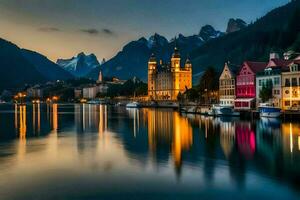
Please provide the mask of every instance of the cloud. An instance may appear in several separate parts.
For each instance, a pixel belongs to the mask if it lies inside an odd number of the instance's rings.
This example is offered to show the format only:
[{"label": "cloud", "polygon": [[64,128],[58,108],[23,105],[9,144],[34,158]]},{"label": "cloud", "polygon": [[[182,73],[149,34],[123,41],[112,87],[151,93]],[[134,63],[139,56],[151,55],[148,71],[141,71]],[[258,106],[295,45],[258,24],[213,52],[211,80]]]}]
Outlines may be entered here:
[{"label": "cloud", "polygon": [[57,32],[62,31],[58,28],[54,27],[41,27],[37,30],[43,32]]},{"label": "cloud", "polygon": [[100,32],[96,29],[90,28],[92,29],[81,29],[81,32],[86,33],[92,35],[98,35],[99,33]]},{"label": "cloud", "polygon": [[100,30],[93,28],[89,28],[91,29],[81,29],[80,31],[82,32],[93,36],[98,35],[113,36],[115,36],[115,32],[111,30],[106,28]]}]

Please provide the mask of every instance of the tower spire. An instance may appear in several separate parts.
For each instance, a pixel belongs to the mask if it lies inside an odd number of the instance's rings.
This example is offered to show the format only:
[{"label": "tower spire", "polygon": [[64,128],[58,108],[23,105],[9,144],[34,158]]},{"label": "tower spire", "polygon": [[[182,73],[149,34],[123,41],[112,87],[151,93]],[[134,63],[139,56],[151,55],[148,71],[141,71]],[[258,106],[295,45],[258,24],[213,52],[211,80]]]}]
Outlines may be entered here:
[{"label": "tower spire", "polygon": [[177,36],[175,34],[174,45],[174,50],[177,50]]}]

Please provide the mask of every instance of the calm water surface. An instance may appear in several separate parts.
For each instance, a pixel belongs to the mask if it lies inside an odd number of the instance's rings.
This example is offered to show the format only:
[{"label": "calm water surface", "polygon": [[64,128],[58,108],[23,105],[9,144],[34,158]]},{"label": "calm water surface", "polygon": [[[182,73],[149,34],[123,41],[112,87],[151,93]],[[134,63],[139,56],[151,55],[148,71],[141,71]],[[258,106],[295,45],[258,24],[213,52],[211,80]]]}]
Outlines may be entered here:
[{"label": "calm water surface", "polygon": [[289,199],[300,199],[300,123],[266,119],[252,122],[231,118],[212,118],[192,115],[182,116],[178,113],[171,110],[136,109],[126,110],[125,108],[100,105],[65,105],[61,104],[45,105],[44,104],[31,106],[0,105],[0,200],[59,199],[166,199],[230,199],[234,197],[246,199],[258,198]]}]

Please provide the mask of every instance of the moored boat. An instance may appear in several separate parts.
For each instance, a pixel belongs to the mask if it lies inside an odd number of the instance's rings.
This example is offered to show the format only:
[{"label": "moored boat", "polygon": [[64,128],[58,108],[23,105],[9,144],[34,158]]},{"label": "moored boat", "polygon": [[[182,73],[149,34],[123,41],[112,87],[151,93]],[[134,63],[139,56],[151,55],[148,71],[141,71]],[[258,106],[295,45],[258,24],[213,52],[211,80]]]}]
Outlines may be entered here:
[{"label": "moored boat", "polygon": [[224,116],[239,117],[240,115],[240,113],[235,111],[233,106],[216,106],[215,111],[216,109],[216,115],[219,116]]},{"label": "moored boat", "polygon": [[137,102],[131,102],[127,104],[126,103],[126,108],[137,108],[141,107],[141,104]]},{"label": "moored boat", "polygon": [[278,108],[268,104],[261,104],[259,107],[260,118],[261,117],[265,117],[276,118],[280,117],[282,113],[281,112],[281,108]]},{"label": "moored boat", "polygon": [[105,100],[93,99],[95,100],[91,100],[86,103],[89,104],[97,104],[95,105],[100,104],[105,104]]}]

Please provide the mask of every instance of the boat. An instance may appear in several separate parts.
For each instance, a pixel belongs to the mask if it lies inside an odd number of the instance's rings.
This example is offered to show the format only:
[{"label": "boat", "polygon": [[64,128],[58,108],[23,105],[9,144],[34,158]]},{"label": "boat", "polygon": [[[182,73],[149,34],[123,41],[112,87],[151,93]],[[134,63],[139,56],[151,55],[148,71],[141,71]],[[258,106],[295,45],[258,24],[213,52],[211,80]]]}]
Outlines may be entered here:
[{"label": "boat", "polygon": [[216,112],[216,116],[224,116],[239,117],[240,115],[240,113],[235,111],[233,106],[216,106],[215,108]]},{"label": "boat", "polygon": [[126,108],[140,108],[141,106],[141,104],[137,102],[131,102],[126,104]]},{"label": "boat", "polygon": [[259,109],[260,117],[263,117],[276,118],[280,117],[282,113],[281,112],[281,108],[278,108],[271,105],[267,103],[262,103],[264,104],[260,104]]},{"label": "boat", "polygon": [[91,100],[86,103],[89,104],[97,104],[95,105],[101,104],[105,104],[105,100],[99,100],[95,99],[97,100]]},{"label": "boat", "polygon": [[233,106],[227,106],[213,105],[209,110],[207,114],[210,116],[216,116],[220,117],[222,116],[235,117],[239,117],[240,115],[240,113],[235,111]]}]

